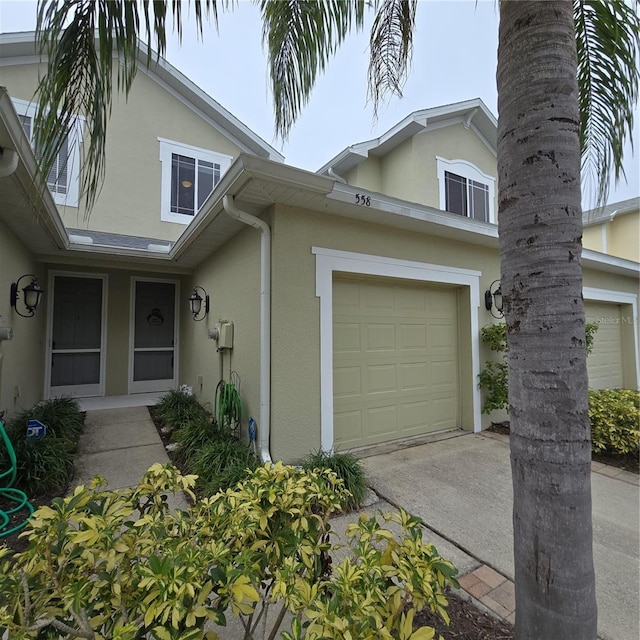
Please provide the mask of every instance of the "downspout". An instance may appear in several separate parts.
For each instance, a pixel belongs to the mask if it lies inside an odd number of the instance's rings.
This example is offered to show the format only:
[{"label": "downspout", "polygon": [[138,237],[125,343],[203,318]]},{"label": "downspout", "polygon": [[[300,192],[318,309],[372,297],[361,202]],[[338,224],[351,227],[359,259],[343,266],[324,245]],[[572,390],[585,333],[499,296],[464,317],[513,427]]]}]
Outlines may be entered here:
[{"label": "downspout", "polygon": [[258,443],[260,459],[264,463],[272,461],[269,447],[270,437],[270,402],[271,374],[270,354],[271,334],[271,235],[270,228],[265,222],[254,216],[237,208],[232,196],[224,195],[223,200],[223,209],[231,217],[260,231],[261,235],[260,260],[261,267],[260,280],[260,414],[258,426]]}]

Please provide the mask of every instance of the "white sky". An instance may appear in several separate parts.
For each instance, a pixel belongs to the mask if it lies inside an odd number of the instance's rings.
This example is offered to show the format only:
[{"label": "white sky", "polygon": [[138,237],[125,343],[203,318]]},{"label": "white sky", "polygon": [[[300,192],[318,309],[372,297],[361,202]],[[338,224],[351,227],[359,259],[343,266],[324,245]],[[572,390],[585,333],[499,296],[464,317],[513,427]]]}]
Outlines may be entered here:
[{"label": "white sky", "polygon": [[[493,113],[497,113],[495,77],[498,27],[497,2],[488,0],[422,0],[418,8],[412,67],[401,99],[390,98],[381,108],[376,122],[371,104],[367,104],[368,22],[363,33],[351,35],[328,66],[325,75],[320,77],[309,101],[286,143],[274,138],[274,122],[258,7],[244,0],[232,12],[220,14],[219,33],[212,27],[207,28],[202,42],[198,40],[194,26],[185,25],[182,47],[173,36],[169,42],[166,57],[171,63],[260,136],[285,155],[287,163],[314,171],[349,145],[379,136],[414,110],[480,97]],[[0,0],[0,32],[22,31],[35,29],[36,3],[29,0]],[[609,203],[640,195],[640,162],[637,150],[634,157],[628,147],[625,165],[628,183],[623,182],[611,190]],[[640,146],[640,122],[636,122],[634,141]],[[582,206],[590,208],[591,202],[585,201]]]}]

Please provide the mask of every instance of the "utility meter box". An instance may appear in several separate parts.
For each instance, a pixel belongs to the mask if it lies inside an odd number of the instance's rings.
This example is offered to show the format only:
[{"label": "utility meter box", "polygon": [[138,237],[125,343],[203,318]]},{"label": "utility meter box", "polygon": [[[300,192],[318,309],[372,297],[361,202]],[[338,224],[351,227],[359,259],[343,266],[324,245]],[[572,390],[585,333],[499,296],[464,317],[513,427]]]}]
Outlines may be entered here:
[{"label": "utility meter box", "polygon": [[234,327],[233,322],[221,322],[219,330],[218,349],[233,349],[233,341]]}]

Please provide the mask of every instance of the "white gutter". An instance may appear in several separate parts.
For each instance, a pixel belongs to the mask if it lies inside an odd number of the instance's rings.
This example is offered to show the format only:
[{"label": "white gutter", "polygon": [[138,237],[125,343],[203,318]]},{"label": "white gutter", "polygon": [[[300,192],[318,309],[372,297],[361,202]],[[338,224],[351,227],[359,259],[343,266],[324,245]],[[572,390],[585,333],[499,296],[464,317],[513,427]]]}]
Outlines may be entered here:
[{"label": "white gutter", "polygon": [[272,461],[269,447],[270,437],[270,406],[271,396],[270,392],[271,384],[270,367],[271,319],[271,233],[270,228],[265,222],[254,216],[237,208],[234,204],[233,196],[225,195],[223,199],[223,209],[231,217],[259,230],[261,234],[261,250],[260,261],[261,265],[260,284],[260,415],[258,425],[258,443],[260,459],[263,463]]}]

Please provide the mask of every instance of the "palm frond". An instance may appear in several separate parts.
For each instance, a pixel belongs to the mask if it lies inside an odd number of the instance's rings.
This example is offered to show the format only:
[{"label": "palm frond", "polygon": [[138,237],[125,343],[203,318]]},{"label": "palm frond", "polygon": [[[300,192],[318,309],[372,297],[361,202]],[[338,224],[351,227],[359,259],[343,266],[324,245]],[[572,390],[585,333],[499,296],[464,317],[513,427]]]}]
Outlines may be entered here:
[{"label": "palm frond", "polygon": [[413,36],[415,28],[415,17],[417,5],[417,0],[384,0],[377,13],[372,28],[370,38],[370,61],[368,73],[369,79],[369,95],[373,102],[375,114],[379,105],[385,99],[388,93],[401,97],[403,87],[411,60]]},{"label": "palm frond", "polygon": [[574,0],[574,14],[577,44],[579,97],[581,123],[582,181],[596,186],[595,206],[606,204],[611,176],[618,180],[625,175],[623,163],[624,142],[628,139],[633,143],[631,135],[637,106],[639,73],[638,62],[640,55],[640,17],[637,0],[630,2],[623,0]]},{"label": "palm frond", "polygon": [[307,102],[319,73],[324,71],[326,64],[354,25],[358,29],[362,27],[365,5],[364,0],[328,0],[324,2],[297,0],[259,0],[263,21],[263,41],[267,50],[269,71],[274,103],[276,132],[285,139],[301,110]]},{"label": "palm frond", "polygon": [[[34,142],[40,158],[40,177],[48,176],[67,135],[81,118],[86,129],[81,176],[81,189],[86,201],[85,216],[89,215],[104,180],[106,132],[112,104],[114,75],[117,91],[128,95],[139,64],[139,38],[147,41],[147,65],[151,62],[152,48],[161,56],[166,50],[167,15],[172,15],[174,28],[181,37],[183,4],[182,0],[143,0],[136,2],[125,0],[71,0],[52,2],[43,0],[39,3],[36,35],[40,53],[46,56],[47,69],[36,90],[36,99],[39,105],[35,120]],[[202,36],[203,22],[212,18],[216,25],[219,0],[200,0],[195,2],[195,19],[197,31]],[[79,137],[75,137],[75,144],[79,144]]]}]

